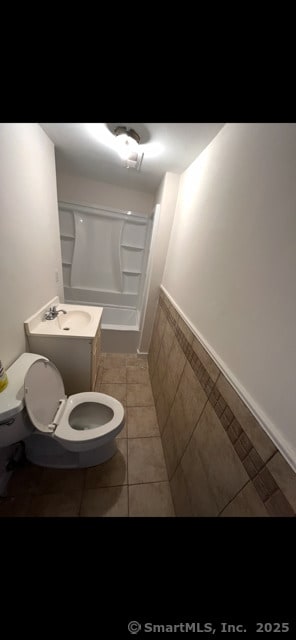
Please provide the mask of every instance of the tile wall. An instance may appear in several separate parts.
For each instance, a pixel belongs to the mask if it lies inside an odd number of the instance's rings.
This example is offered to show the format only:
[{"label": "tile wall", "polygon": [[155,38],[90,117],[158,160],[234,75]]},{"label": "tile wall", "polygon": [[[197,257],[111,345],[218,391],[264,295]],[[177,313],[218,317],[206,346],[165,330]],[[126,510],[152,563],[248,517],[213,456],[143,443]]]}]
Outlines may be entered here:
[{"label": "tile wall", "polygon": [[172,495],[177,516],[223,516],[227,517],[260,516],[294,516],[296,511],[296,475],[204,348],[188,327],[166,295],[161,289],[148,358],[150,376]]}]

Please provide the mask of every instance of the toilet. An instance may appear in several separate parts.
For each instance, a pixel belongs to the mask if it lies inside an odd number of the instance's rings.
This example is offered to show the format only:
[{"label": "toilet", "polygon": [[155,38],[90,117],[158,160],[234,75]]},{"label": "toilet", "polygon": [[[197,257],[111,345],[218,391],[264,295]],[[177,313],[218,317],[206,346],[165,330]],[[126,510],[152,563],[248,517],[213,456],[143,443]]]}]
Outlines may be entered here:
[{"label": "toilet", "polygon": [[124,409],[121,403],[111,396],[96,392],[88,392],[78,393],[67,397],[60,372],[50,360],[37,354],[23,353],[7,371],[9,384],[0,395],[0,448],[22,441],[25,446],[26,458],[34,464],[59,468],[71,468],[95,466],[111,458],[117,451],[115,438],[124,426]]}]

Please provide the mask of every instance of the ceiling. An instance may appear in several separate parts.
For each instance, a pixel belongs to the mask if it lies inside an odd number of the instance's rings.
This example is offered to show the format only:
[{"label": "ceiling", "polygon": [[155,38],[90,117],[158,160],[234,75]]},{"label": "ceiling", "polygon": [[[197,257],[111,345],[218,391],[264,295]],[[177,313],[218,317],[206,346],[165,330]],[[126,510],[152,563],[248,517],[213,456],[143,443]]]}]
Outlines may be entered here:
[{"label": "ceiling", "polygon": [[[39,123],[55,145],[57,172],[72,174],[129,188],[152,193],[157,189],[165,172],[182,173],[213,139],[224,125],[223,123],[113,123],[92,125],[84,123]],[[134,129],[141,137],[139,151],[144,153],[140,171],[122,166],[122,161],[116,152],[99,139],[99,130],[110,137],[118,125]],[[163,148],[156,156],[157,146]]]}]

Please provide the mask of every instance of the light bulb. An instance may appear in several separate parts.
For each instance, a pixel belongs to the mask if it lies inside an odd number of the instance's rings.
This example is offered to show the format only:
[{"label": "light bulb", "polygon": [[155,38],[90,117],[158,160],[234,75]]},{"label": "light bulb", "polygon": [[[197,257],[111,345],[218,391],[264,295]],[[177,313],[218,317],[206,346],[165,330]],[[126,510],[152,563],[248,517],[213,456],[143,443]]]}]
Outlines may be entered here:
[{"label": "light bulb", "polygon": [[116,139],[118,148],[118,152],[120,156],[123,160],[127,160],[130,156],[132,154],[136,152],[137,152],[138,146],[138,142],[133,138],[125,133],[121,133],[123,134],[118,135]]}]

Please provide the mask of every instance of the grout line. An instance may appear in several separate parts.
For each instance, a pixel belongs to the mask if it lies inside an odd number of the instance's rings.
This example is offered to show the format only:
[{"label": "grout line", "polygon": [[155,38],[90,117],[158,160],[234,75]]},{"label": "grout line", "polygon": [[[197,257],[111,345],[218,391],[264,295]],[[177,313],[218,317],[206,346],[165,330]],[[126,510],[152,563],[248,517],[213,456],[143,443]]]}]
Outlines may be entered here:
[{"label": "grout line", "polygon": [[[181,343],[178,339],[177,332],[178,324],[177,320],[174,324],[172,320],[173,318],[170,309],[170,307],[167,303],[165,297],[159,297],[159,305],[163,310],[166,320],[172,327],[174,331],[177,340],[185,356],[186,360],[190,365],[193,370],[195,376],[202,387],[207,396],[207,401],[209,401],[210,396],[214,388],[216,388],[220,396],[224,402],[226,406],[224,410],[227,408],[229,408],[234,417],[240,425],[242,432],[243,433],[239,435],[245,434],[251,442],[252,446],[258,455],[259,455],[257,450],[252,441],[248,436],[244,428],[231,409],[223,396],[217,388],[217,384],[219,379],[222,373],[218,366],[219,374],[218,372],[217,380],[213,381],[206,367],[201,363],[208,376],[212,380],[213,384],[211,393],[208,395],[205,390],[197,374],[182,348]],[[257,493],[264,506],[265,503],[255,487],[254,481],[259,474],[266,468],[268,463],[278,451],[278,449],[270,455],[268,459],[264,461],[264,465],[256,474],[252,479],[244,465],[234,446],[236,444],[230,438],[228,431],[228,427],[226,430],[221,421],[221,416],[218,415],[215,410],[216,402],[215,405],[211,405],[219,421],[227,435],[228,439],[245,470],[248,476],[248,482],[251,481]],[[180,461],[181,461],[195,430],[205,408],[207,403],[206,403],[204,408],[195,426],[191,436],[185,448]],[[167,423],[169,416],[168,416],[161,434],[161,438],[163,436]],[[279,488],[276,481],[274,477],[272,476],[277,488],[272,494],[273,495]],[[185,335],[179,327],[179,329],[184,337],[185,341],[189,342],[188,341]],[[178,464],[172,475],[173,476],[177,469]],[[260,425],[257,426],[261,429]],[[170,410],[171,413],[172,406]],[[227,427],[231,426],[231,422],[229,426]]]},{"label": "grout line", "polygon": [[245,483],[237,492],[231,499],[223,508],[217,515],[217,517],[221,517],[220,516],[225,510],[236,498],[241,492],[251,481],[250,477]]},{"label": "grout line", "polygon": [[[181,456],[180,461],[182,460],[189,445],[200,420],[201,419],[206,407],[207,403],[209,402],[207,398],[204,406],[199,417],[196,422],[190,437]],[[176,470],[177,469],[175,469],[174,474]],[[201,461],[202,463],[202,460]]]},{"label": "grout line", "polygon": [[131,486],[131,487],[135,486],[139,486],[145,484],[170,484],[169,481],[170,480],[155,480],[153,481],[147,481],[141,482],[131,483],[127,486]]}]

